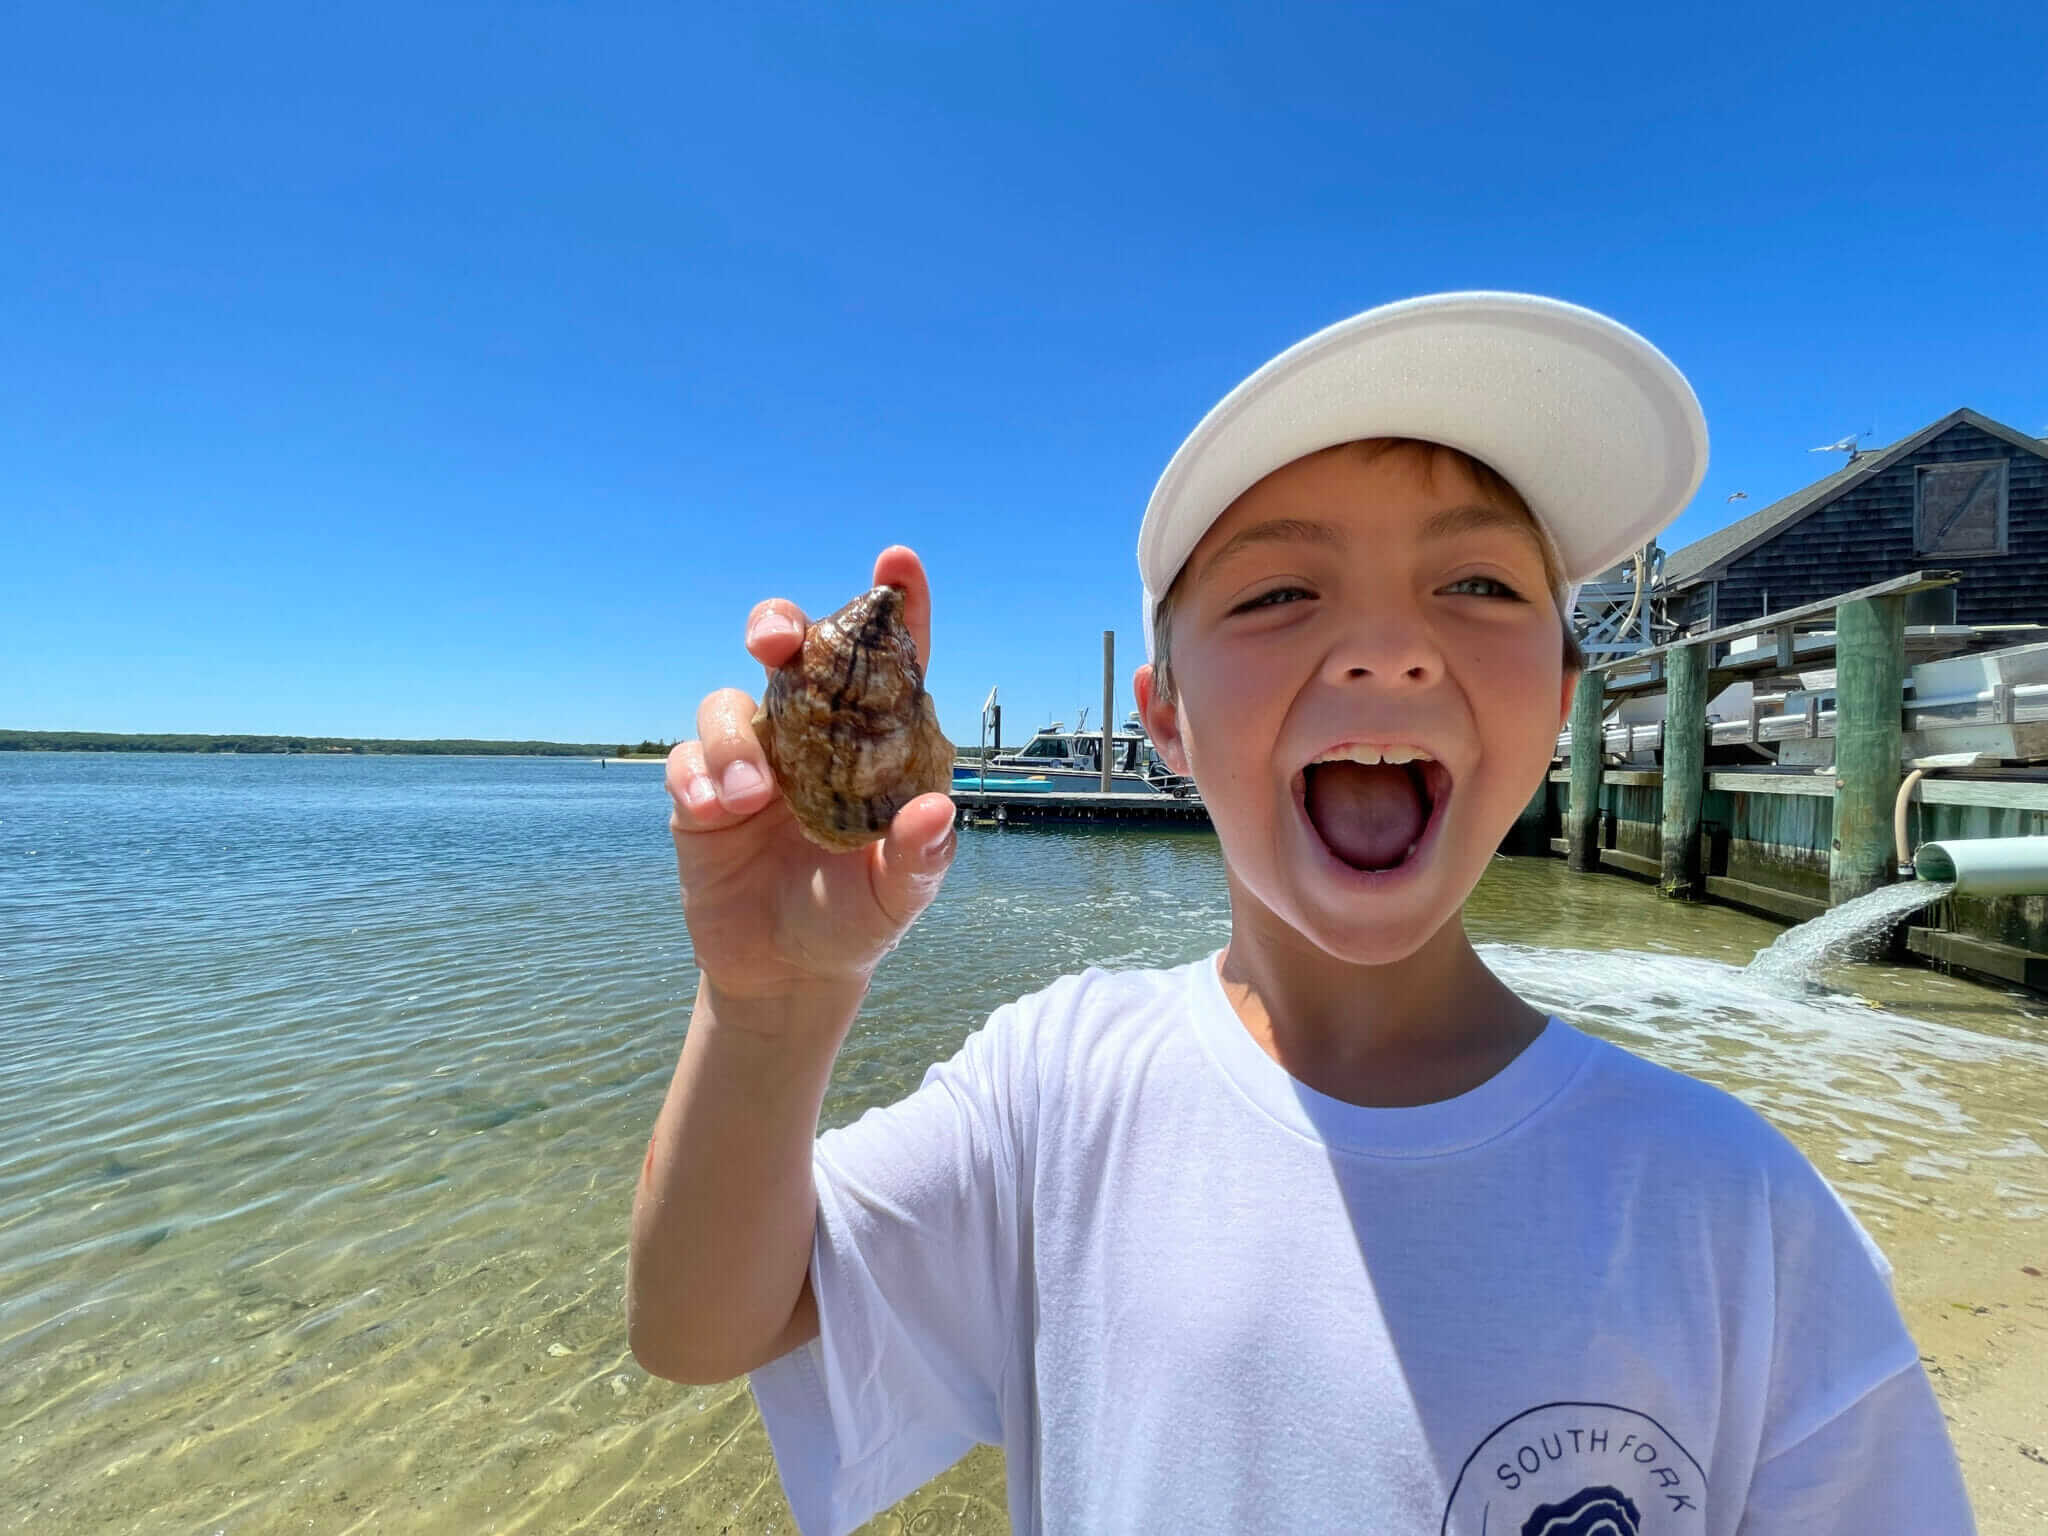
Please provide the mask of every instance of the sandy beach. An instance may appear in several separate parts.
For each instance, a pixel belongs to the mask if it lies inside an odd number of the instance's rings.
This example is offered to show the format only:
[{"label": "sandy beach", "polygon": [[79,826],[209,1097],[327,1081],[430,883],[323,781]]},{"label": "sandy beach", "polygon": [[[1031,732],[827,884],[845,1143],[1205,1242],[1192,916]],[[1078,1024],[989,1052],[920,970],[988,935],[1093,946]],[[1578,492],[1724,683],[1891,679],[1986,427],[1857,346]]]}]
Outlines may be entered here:
[{"label": "sandy beach", "polygon": [[1954,1195],[1926,1193],[1917,1211],[1902,1213],[1891,1233],[1879,1236],[1894,1266],[1895,1291],[1946,1415],[1984,1536],[2028,1536],[2048,1528],[2048,1397],[2044,1397],[2044,1370],[2048,1370],[2048,1222],[2012,1224],[1983,1220],[1955,1204]]}]

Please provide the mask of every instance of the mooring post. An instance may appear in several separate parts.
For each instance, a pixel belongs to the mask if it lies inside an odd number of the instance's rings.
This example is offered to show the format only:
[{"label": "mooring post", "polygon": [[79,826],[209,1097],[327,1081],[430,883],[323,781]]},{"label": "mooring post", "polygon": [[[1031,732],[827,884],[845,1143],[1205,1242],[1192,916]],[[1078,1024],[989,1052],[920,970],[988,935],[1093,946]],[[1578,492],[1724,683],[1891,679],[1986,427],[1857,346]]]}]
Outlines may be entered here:
[{"label": "mooring post", "polygon": [[1699,850],[1705,778],[1708,645],[1686,645],[1666,653],[1667,698],[1663,733],[1661,855],[1660,893],[1669,898],[1694,900],[1705,895]]},{"label": "mooring post", "polygon": [[1829,890],[1830,903],[1836,906],[1889,884],[1896,873],[1891,817],[1901,779],[1902,713],[1904,675],[1903,598],[1894,596],[1856,600],[1843,604],[1837,612],[1835,768]]},{"label": "mooring post", "polygon": [[1114,726],[1114,631],[1106,629],[1103,633],[1103,674],[1102,735],[1099,792],[1106,794],[1112,791],[1112,754]]},{"label": "mooring post", "polygon": [[1566,816],[1567,868],[1579,873],[1597,870],[1600,864],[1598,844],[1600,790],[1604,744],[1601,722],[1605,703],[1605,673],[1588,667],[1581,675],[1575,693],[1570,726],[1571,752],[1570,798]]}]

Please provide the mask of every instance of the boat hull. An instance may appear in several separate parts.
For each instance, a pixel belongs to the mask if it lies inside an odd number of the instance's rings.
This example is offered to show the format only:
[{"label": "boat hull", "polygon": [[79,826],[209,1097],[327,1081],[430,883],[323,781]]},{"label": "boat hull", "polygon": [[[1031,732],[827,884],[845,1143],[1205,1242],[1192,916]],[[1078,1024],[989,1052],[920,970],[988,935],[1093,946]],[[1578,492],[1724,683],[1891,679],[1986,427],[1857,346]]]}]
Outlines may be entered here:
[{"label": "boat hull", "polygon": [[[953,770],[953,785],[956,789],[1013,793],[1082,793],[1100,791],[1101,777],[1099,771],[1046,768],[1021,769],[1008,766],[991,766],[984,768],[977,764],[955,763]],[[1142,775],[1112,772],[1109,788],[1116,793],[1163,793]]]}]

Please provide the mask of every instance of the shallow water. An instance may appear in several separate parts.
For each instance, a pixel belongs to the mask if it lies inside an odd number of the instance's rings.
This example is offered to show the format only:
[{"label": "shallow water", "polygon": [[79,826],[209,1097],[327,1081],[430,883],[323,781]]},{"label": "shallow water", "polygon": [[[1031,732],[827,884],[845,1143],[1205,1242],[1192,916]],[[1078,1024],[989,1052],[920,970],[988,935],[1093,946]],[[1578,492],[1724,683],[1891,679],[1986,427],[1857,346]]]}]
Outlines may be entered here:
[{"label": "shallow water", "polygon": [[[658,766],[533,759],[217,758],[0,754],[0,1483],[0,1531],[788,1530],[788,1519],[745,1388],[684,1389],[645,1376],[625,1351],[619,1299],[632,1181],[679,1042],[694,978],[675,895]],[[1798,1140],[1886,1244],[1950,1242],[2040,1263],[2048,1213],[2048,1017],[2039,1003],[1923,971],[1864,966],[1831,975],[1846,991],[1791,998],[1766,993],[1741,968],[1780,930],[1727,909],[1675,909],[1632,881],[1568,876],[1558,862],[1498,860],[1472,901],[1469,922],[1490,963],[1526,994],[1614,1040],[1743,1094]],[[829,1123],[899,1095],[999,1003],[1084,964],[1173,964],[1215,948],[1228,927],[1220,858],[1206,833],[1015,829],[968,832],[940,902],[887,964],[833,1079]],[[999,1459],[985,1451],[879,1522],[877,1529],[1003,1529]]]}]

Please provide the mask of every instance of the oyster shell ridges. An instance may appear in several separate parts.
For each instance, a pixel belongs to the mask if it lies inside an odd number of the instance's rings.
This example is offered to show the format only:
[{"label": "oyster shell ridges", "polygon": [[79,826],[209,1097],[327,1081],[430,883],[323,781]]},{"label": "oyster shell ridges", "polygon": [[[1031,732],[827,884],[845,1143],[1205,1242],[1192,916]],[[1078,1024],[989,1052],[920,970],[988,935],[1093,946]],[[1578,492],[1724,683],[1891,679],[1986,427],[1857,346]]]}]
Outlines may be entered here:
[{"label": "oyster shell ridges", "polygon": [[772,772],[805,837],[837,853],[855,850],[882,837],[899,809],[922,793],[950,791],[954,747],[941,732],[911,635],[903,619],[904,594],[898,589],[881,585],[810,625],[797,655],[771,675],[753,725]]}]

